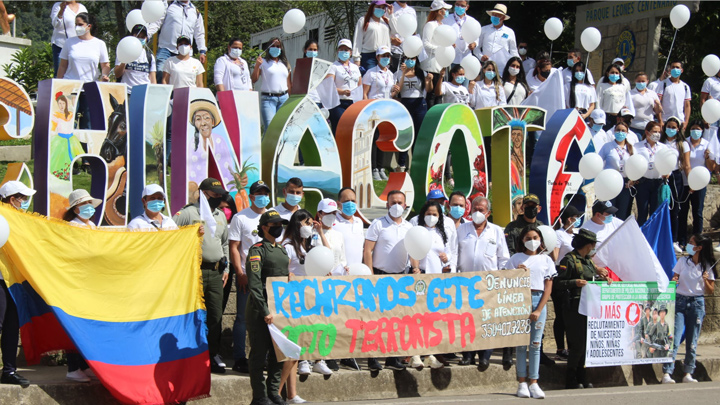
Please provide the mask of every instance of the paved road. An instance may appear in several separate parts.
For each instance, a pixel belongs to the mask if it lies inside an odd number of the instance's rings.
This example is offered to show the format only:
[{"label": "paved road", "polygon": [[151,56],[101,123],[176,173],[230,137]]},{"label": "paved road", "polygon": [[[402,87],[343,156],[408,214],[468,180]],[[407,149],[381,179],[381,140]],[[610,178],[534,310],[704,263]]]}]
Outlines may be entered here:
[{"label": "paved road", "polygon": [[[685,404],[702,405],[707,404],[717,405],[720,401],[720,382],[705,382],[696,384],[676,384],[671,386],[661,385],[604,388],[585,390],[570,390],[546,391],[546,399],[554,405],[621,405],[625,404],[634,405],[643,404],[664,405]],[[347,403],[353,405],[376,404],[383,405],[416,405],[418,402],[457,405],[500,403],[504,405],[527,404],[532,403],[532,399],[520,399],[507,393],[497,393],[479,396],[449,396],[414,398],[408,398],[373,401],[355,401]]]}]

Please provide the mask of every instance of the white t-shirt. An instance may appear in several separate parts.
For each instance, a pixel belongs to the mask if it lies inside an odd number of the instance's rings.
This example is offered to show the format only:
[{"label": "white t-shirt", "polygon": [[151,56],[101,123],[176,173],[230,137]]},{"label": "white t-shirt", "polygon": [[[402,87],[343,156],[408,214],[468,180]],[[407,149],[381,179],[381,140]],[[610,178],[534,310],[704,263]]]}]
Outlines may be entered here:
[{"label": "white t-shirt", "polygon": [[389,215],[373,220],[367,232],[365,239],[376,243],[372,253],[373,267],[389,273],[404,273],[407,267],[408,261],[408,254],[404,246],[404,239],[406,234],[412,227],[409,222],[404,220],[398,225]]},{"label": "white t-shirt", "polygon": [[648,170],[645,174],[644,178],[653,179],[657,179],[662,178],[654,164],[655,156],[659,151],[665,148],[668,148],[668,146],[664,144],[658,142],[652,148],[647,141],[640,141],[634,145],[635,152],[644,156],[648,161]]},{"label": "white t-shirt", "polygon": [[289,210],[285,208],[285,207],[282,203],[272,208],[271,209],[277,212],[281,217],[282,218],[289,221],[296,210],[294,211]]},{"label": "white t-shirt", "polygon": [[260,67],[260,76],[262,80],[260,91],[263,93],[272,93],[277,94],[285,92],[288,90],[288,86],[287,82],[290,72],[285,64],[281,60],[275,61],[271,59],[267,60],[264,59]]},{"label": "white t-shirt", "polygon": [[531,286],[531,290],[540,291],[544,291],[544,280],[552,280],[557,274],[555,264],[549,256],[544,254],[528,255],[524,253],[516,253],[510,258],[505,267],[508,269],[516,269],[520,264],[524,264],[530,270]]},{"label": "white t-shirt", "polygon": [[[689,154],[690,169],[701,166],[705,166],[705,151],[708,149],[709,143],[706,139],[701,138],[698,146],[694,147],[689,139],[683,142],[683,151]],[[684,185],[686,186],[688,185],[687,178],[684,170],[682,174]]]},{"label": "white t-shirt", "polygon": [[[563,82],[564,84],[568,85],[571,83],[574,76],[574,72],[573,69],[568,67],[569,68],[563,68],[561,74],[562,72],[562,76]],[[595,85],[594,79],[590,70],[586,68],[586,75],[590,84],[591,85]]]},{"label": "white t-shirt", "polygon": [[173,89],[192,87],[197,87],[196,77],[202,74],[206,71],[198,59],[191,57],[185,60],[180,60],[176,55],[166,60],[164,67],[164,72],[169,73],[169,84],[173,86]]},{"label": "white t-shirt", "polygon": [[[516,87],[513,83],[508,82],[504,82],[503,87],[504,91],[506,95],[507,105],[520,105],[522,101],[526,99],[528,94],[526,87],[519,83],[518,82]],[[512,94],[512,98],[508,99],[507,98]],[[513,89],[515,89],[514,95],[513,93]]]},{"label": "white t-shirt", "polygon": [[620,172],[625,177],[627,177],[625,173],[625,165],[630,156],[627,146],[627,141],[625,147],[621,148],[615,141],[611,141],[604,144],[598,153],[599,156],[603,159],[604,165],[604,169],[612,169]]},{"label": "white t-shirt", "polygon": [[244,272],[246,259],[249,249],[252,245],[261,241],[261,235],[259,235],[258,226],[262,214],[258,214],[249,207],[242,210],[233,216],[228,231],[228,240],[240,242],[239,250],[241,261],[241,267]]},{"label": "white t-shirt", "polygon": [[64,59],[68,61],[67,69],[63,78],[71,80],[80,80],[84,82],[91,82],[99,79],[101,72],[98,64],[110,62],[107,49],[105,42],[95,37],[88,40],[82,40],[78,37],[73,37],[66,40],[60,55],[60,59]]},{"label": "white t-shirt", "polygon": [[[533,76],[532,71],[527,73],[526,77],[526,81],[531,92],[532,92],[538,89],[544,82],[539,79],[539,76]],[[552,75],[552,70],[551,73]]]},{"label": "white t-shirt", "polygon": [[523,68],[525,73],[526,77],[530,76],[531,72],[533,71],[536,66],[536,62],[535,59],[528,57],[528,58],[522,61]]},{"label": "white t-shirt", "polygon": [[641,129],[644,131],[645,127],[649,122],[654,120],[655,115],[653,109],[655,102],[659,100],[657,93],[651,90],[646,90],[644,94],[639,92],[637,89],[632,89],[630,93],[635,110],[635,116],[631,122],[631,127],[637,129]]},{"label": "white t-shirt", "polygon": [[340,232],[344,238],[345,257],[348,264],[362,263],[363,259],[363,251],[365,238],[362,220],[353,216],[350,221],[346,219],[339,213],[337,213],[335,222],[333,226],[333,230]]},{"label": "white t-shirt", "polygon": [[486,226],[482,233],[478,236],[473,222],[468,221],[462,224],[457,228],[458,250],[458,272],[489,271],[502,269],[510,257],[503,229],[497,225],[487,222]]},{"label": "white t-shirt", "polygon": [[569,253],[574,249],[571,245],[574,235],[569,233],[563,229],[559,229],[555,231],[557,238],[558,257],[555,264],[559,264],[560,261]]},{"label": "white t-shirt", "polygon": [[462,36],[462,26],[471,20],[477,22],[477,20],[466,13],[461,17],[458,16],[454,13],[450,14],[448,13],[444,19],[442,24],[452,27],[456,33],[456,40],[454,44],[455,52],[454,64],[460,64],[463,58],[471,53],[467,43]]},{"label": "white t-shirt", "polygon": [[685,120],[684,105],[685,100],[691,100],[691,94],[690,87],[680,79],[678,83],[674,83],[668,78],[659,85],[656,91],[661,98],[663,110],[663,116],[668,118],[674,116],[680,119],[681,123]]},{"label": "white t-shirt", "polygon": [[[612,220],[609,224],[598,224],[587,218],[582,224],[581,229],[586,229],[596,234],[597,243],[596,246],[600,247],[605,240],[620,226],[622,225],[623,221],[614,216]],[[606,264],[599,259],[597,255],[593,256],[593,260],[600,268],[606,267]]]},{"label": "white t-shirt", "polygon": [[[427,256],[419,262],[419,268],[425,271],[426,274],[437,274],[442,273],[442,268],[449,266],[451,267],[451,272],[456,272],[456,268],[452,263],[455,261],[449,245],[449,237],[448,240],[448,244],[444,243],[440,234],[436,228],[431,228],[425,227],[428,231],[432,239],[431,249]],[[439,256],[441,253],[445,253],[449,262],[443,263]]]},{"label": "white t-shirt", "polygon": [[[426,94],[425,89],[422,89],[422,83],[416,75],[412,77],[405,77],[403,80],[403,84],[401,88],[400,95],[401,98],[424,98]],[[395,72],[395,81],[399,86],[402,76],[402,71]]]},{"label": "white t-shirt", "polygon": [[226,90],[252,90],[252,83],[249,68],[247,63],[243,58],[238,58],[239,64],[226,54],[216,60],[214,68],[214,81],[215,85],[222,84]]},{"label": "white t-shirt", "polygon": [[[709,95],[709,98],[720,100],[720,80],[717,76],[713,76],[706,79],[703,84],[701,89],[701,93],[705,93]],[[719,126],[717,121],[709,124],[714,127]]]},{"label": "white t-shirt", "polygon": [[680,169],[679,168],[679,157],[680,153],[679,153],[677,144],[674,139],[670,140],[668,138],[664,144],[668,146],[671,150],[675,152],[676,158],[675,167],[674,165],[673,171]]},{"label": "white t-shirt", "polygon": [[612,114],[618,114],[623,107],[628,105],[628,101],[626,100],[627,88],[621,83],[614,84],[602,81],[597,84],[597,103],[596,108],[600,108],[607,113]]},{"label": "white t-shirt", "polygon": [[[125,65],[125,70],[119,82],[124,83],[128,86],[129,91],[131,91],[133,87],[137,85],[150,84],[150,74],[155,73],[156,71],[156,61],[154,55],[150,54],[151,61],[148,61],[148,53],[143,48],[143,51],[138,59]],[[120,65],[120,61],[116,58],[115,65]]]},{"label": "white t-shirt", "polygon": [[77,36],[75,29],[75,22],[77,14],[84,12],[87,13],[87,8],[83,5],[77,2],[78,12],[76,13],[68,6],[66,6],[63,12],[62,18],[58,18],[58,13],[63,2],[55,2],[53,5],[50,16],[53,27],[53,32],[51,40],[51,43],[63,49],[66,40]]},{"label": "white t-shirt", "polygon": [[[283,247],[286,249],[289,259],[288,271],[296,276],[306,276],[307,274],[304,265],[304,259],[302,264],[300,261],[300,258],[298,254],[295,250],[292,244],[288,241],[283,243]],[[306,258],[306,252],[301,246],[301,254]]]},{"label": "white t-shirt", "polygon": [[[362,77],[358,66],[350,61],[347,65],[342,64],[341,62],[336,60],[331,67],[328,73],[334,75],[334,80],[336,88],[340,90],[355,90],[360,84]],[[340,100],[353,100],[352,96],[340,95]]]},{"label": "white t-shirt", "polygon": [[470,95],[467,88],[463,86],[448,82],[442,82],[441,91],[443,103],[457,103],[467,105],[469,106],[470,102]]},{"label": "white t-shirt", "polygon": [[496,93],[494,84],[486,85],[483,79],[475,84],[473,91],[473,93],[470,98],[470,106],[475,109],[486,107],[499,106],[506,105],[506,97],[503,85],[498,87],[498,92]]},{"label": "white t-shirt", "polygon": [[[679,278],[677,282],[676,293],[683,296],[690,297],[695,297],[704,296],[704,281],[702,277],[702,269],[700,263],[694,264],[691,257],[684,257],[679,259],[673,269],[673,273],[678,274]],[[711,269],[707,269],[708,277],[709,280],[715,280],[714,274]]]},{"label": "white t-shirt", "polygon": [[131,220],[127,227],[127,228],[132,230],[136,229],[140,229],[153,231],[164,230],[169,230],[178,229],[178,227],[175,223],[172,218],[165,215],[161,214],[162,218],[162,223],[155,220],[151,220],[146,213],[141,214],[143,215],[138,216]]},{"label": "white t-shirt", "polygon": [[375,66],[367,71],[363,77],[362,81],[364,85],[370,86],[368,93],[368,99],[377,99],[390,98],[391,90],[395,83],[392,71],[386,67],[383,71],[379,66]]},{"label": "white t-shirt", "polygon": [[[590,105],[597,102],[597,95],[594,87],[580,83],[575,84],[575,104],[574,108],[579,108],[587,110],[589,109]],[[570,94],[571,84],[569,83],[565,85],[566,103],[568,108],[572,108],[570,105]]]}]

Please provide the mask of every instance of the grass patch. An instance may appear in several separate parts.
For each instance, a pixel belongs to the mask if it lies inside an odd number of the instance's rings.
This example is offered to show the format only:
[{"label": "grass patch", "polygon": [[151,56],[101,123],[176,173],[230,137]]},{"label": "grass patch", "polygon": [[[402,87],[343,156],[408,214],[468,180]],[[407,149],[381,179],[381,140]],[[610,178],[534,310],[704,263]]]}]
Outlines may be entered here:
[{"label": "grass patch", "polygon": [[28,139],[16,139],[0,141],[0,146],[20,146],[31,145],[32,141],[30,138],[26,138]]}]

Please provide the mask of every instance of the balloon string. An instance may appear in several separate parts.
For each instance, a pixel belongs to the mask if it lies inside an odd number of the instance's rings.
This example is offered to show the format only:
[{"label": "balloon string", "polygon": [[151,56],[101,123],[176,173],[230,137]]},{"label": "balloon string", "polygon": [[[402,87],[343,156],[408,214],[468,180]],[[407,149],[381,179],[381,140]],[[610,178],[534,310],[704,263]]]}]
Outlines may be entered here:
[{"label": "balloon string", "polygon": [[665,72],[670,59],[675,40],[677,35],[678,29],[676,29],[675,32],[671,45],[670,50],[667,57],[666,62],[664,67],[663,72]]},{"label": "balloon string", "polygon": [[570,198],[567,202],[565,206],[558,215],[553,223],[551,227],[554,228],[554,227],[557,223],[561,217],[562,215],[569,206],[572,200],[577,193],[576,194],[572,194]]},{"label": "balloon string", "polygon": [[549,55],[550,57],[550,61],[552,65],[552,54],[554,41],[551,41],[551,46]]}]

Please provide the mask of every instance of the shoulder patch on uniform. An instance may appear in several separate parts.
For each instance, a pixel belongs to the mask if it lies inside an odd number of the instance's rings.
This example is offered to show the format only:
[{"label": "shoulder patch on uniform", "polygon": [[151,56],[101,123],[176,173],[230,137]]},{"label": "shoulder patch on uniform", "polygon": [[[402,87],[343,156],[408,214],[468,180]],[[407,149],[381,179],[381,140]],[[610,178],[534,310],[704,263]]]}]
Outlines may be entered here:
[{"label": "shoulder patch on uniform", "polygon": [[257,255],[253,256],[250,256],[248,260],[251,261],[260,261],[261,259],[261,257]]},{"label": "shoulder patch on uniform", "polygon": [[567,269],[567,266],[565,265],[559,265],[558,268],[563,270]]},{"label": "shoulder patch on uniform", "polygon": [[254,261],[250,263],[251,269],[251,271],[255,273],[259,272],[261,268],[260,263],[259,261]]},{"label": "shoulder patch on uniform", "polygon": [[255,247],[260,247],[262,246],[262,242],[259,242],[253,245]]}]

